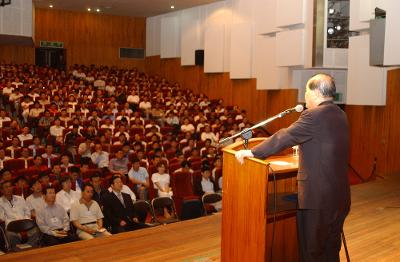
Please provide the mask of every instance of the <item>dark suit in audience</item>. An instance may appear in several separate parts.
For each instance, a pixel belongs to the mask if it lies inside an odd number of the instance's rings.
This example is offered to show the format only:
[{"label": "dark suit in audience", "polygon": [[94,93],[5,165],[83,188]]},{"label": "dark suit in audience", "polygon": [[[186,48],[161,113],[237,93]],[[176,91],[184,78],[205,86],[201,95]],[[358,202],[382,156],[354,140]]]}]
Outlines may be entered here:
[{"label": "dark suit in audience", "polygon": [[[122,198],[124,203],[122,203],[114,192],[112,192],[105,195],[103,200],[104,206],[104,214],[109,227],[110,225],[113,234],[129,231],[141,228],[147,227],[148,226],[139,223],[137,219],[139,215],[134,212],[133,202],[129,194],[123,193],[121,191]],[[121,225],[121,221],[125,221],[125,225]]]}]

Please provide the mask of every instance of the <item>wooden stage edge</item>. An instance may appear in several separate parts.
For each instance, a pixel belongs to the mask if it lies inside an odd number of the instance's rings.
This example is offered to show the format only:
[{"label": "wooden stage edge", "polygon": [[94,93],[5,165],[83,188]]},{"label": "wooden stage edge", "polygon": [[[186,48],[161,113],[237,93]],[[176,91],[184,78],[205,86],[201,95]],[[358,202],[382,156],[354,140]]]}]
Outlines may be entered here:
[{"label": "wooden stage edge", "polygon": [[[220,261],[220,237],[221,213],[197,219],[116,235],[106,238],[79,242],[0,256],[0,261],[77,261],[182,261],[186,262],[203,261]],[[400,174],[395,174],[388,178],[350,187],[352,191],[352,209],[345,223],[344,229],[351,259],[354,262],[399,261],[400,251]],[[346,261],[342,247],[341,256],[341,261]]]}]

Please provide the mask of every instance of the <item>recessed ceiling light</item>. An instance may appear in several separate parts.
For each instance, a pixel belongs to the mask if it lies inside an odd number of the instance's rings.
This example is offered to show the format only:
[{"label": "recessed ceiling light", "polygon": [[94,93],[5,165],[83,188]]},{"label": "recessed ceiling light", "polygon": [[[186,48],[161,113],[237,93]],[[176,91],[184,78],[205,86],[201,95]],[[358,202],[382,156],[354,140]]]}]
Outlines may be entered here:
[{"label": "recessed ceiling light", "polygon": [[329,35],[333,35],[335,31],[334,28],[330,27],[329,27],[327,31]]},{"label": "recessed ceiling light", "polygon": [[333,8],[329,8],[328,11],[328,13],[332,15],[333,14],[335,13],[335,9]]},{"label": "recessed ceiling light", "polygon": [[91,10],[91,8],[87,8],[87,11],[90,12]]},{"label": "recessed ceiling light", "polygon": [[100,12],[100,9],[96,9],[96,12]]},{"label": "recessed ceiling light", "polygon": [[173,9],[176,7],[173,5],[171,5],[170,8]]},{"label": "recessed ceiling light", "polygon": [[53,8],[53,5],[51,4],[48,6],[51,8]]},{"label": "recessed ceiling light", "polygon": [[341,26],[342,25],[338,25],[335,27],[337,31],[340,31],[342,29]]}]

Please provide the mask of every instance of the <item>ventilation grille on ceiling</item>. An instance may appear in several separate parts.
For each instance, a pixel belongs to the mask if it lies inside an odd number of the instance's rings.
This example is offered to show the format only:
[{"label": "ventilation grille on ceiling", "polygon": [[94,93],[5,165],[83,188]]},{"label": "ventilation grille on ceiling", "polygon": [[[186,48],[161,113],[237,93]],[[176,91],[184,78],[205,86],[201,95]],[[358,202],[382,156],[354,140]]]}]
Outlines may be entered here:
[{"label": "ventilation grille on ceiling", "polygon": [[120,48],[119,51],[119,57],[122,58],[139,59],[144,59],[145,57],[145,50],[142,48]]}]

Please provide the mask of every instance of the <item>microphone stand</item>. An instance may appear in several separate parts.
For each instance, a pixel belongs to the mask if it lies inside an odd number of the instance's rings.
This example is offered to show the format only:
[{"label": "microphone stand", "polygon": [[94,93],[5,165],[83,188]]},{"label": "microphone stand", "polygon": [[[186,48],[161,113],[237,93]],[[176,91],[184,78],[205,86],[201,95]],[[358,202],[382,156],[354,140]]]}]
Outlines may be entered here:
[{"label": "microphone stand", "polygon": [[221,145],[240,136],[244,141],[244,145],[245,149],[248,149],[248,142],[252,137],[252,130],[258,128],[267,124],[292,112],[292,110],[288,109],[278,114],[263,121],[252,126],[253,127],[243,129],[242,131],[235,134],[229,137],[224,138],[220,140],[219,144]]}]

